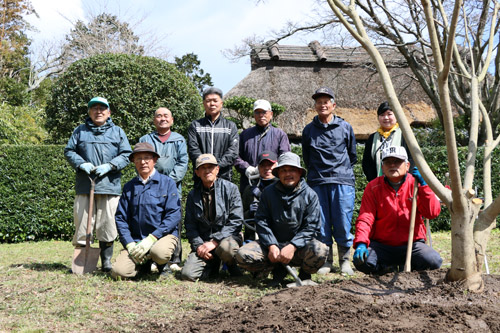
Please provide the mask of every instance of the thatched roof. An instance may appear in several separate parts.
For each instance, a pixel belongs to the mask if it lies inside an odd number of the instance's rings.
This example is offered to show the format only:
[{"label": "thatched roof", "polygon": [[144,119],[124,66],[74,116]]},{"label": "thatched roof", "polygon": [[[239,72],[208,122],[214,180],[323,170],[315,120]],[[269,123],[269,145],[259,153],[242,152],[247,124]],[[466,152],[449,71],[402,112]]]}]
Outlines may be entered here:
[{"label": "thatched roof", "polygon": [[[322,86],[328,86],[335,91],[337,105],[336,114],[348,121],[353,126],[357,139],[363,140],[378,127],[376,111],[380,103],[386,99],[378,74],[367,53],[361,48],[349,48],[323,47],[314,41],[307,46],[291,46],[272,44],[254,46],[251,57],[252,69],[248,75],[227,93],[224,97],[241,96],[266,99],[285,106],[286,111],[275,119],[278,124],[292,139],[300,137],[303,128],[314,116],[312,95],[316,89]],[[397,93],[410,122],[426,123],[435,118],[435,114],[425,94],[400,55],[394,49],[383,49],[382,53],[387,64]]]}]

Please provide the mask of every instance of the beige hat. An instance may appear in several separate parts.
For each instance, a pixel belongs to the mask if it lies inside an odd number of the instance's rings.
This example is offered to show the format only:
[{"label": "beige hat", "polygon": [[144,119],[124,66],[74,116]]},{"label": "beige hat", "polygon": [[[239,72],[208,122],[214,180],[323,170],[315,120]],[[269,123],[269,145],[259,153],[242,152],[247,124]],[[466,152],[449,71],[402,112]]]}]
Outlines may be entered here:
[{"label": "beige hat", "polygon": [[205,164],[209,164],[218,165],[217,161],[214,155],[210,154],[202,154],[196,159],[195,164],[195,169],[197,169],[201,166]]}]

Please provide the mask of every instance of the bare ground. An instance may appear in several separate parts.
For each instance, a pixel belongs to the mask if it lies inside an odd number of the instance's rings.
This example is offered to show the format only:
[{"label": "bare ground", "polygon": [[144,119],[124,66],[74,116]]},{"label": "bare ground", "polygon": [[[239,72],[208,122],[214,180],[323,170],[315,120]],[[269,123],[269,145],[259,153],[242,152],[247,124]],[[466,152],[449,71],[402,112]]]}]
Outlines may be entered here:
[{"label": "bare ground", "polygon": [[426,272],[393,273],[382,276],[369,276],[337,282],[326,282],[317,286],[283,289],[254,301],[230,303],[223,305],[202,306],[184,314],[182,318],[172,322],[165,322],[160,319],[144,329],[152,331],[177,332],[371,332],[500,332],[500,275],[484,275],[485,287],[483,293],[471,293],[463,290],[460,284],[443,282],[446,270],[438,270]]}]

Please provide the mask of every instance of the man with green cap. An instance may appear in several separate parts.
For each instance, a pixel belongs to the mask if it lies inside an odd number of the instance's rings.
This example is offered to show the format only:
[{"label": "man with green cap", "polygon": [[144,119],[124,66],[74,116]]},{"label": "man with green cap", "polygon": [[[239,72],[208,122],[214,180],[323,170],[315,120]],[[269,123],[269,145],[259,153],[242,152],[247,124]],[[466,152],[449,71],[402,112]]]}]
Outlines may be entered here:
[{"label": "man with green cap", "polygon": [[[102,97],[93,97],[88,104],[88,116],[84,124],[77,126],[70,138],[64,151],[65,157],[76,171],[74,214],[75,233],[72,242],[75,247],[85,247],[87,214],[93,214],[92,229],[95,227],[96,234],[101,250],[102,271],[111,271],[111,261],[113,250],[113,243],[117,236],[117,232],[114,217],[121,191],[121,172],[129,163],[128,157],[132,151],[125,132],[113,123],[110,117],[110,110],[108,101]],[[89,177],[95,177],[94,212],[88,212],[89,204],[90,181]]]}]

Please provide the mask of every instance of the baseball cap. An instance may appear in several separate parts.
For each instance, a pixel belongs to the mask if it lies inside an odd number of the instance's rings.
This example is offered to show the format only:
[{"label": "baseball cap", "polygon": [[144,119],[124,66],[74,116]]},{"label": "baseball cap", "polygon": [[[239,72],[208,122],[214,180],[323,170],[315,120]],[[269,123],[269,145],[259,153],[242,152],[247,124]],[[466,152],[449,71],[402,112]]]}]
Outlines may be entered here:
[{"label": "baseball cap", "polygon": [[220,96],[220,98],[223,98],[223,94],[221,89],[214,87],[208,87],[203,91],[202,96],[203,100],[204,100],[206,96],[212,94],[216,94]]},{"label": "baseball cap", "polygon": [[402,160],[406,161],[408,160],[408,156],[405,148],[401,146],[393,146],[391,147],[385,148],[382,152],[382,161],[386,159],[386,158],[393,157]]},{"label": "baseball cap", "polygon": [[277,154],[271,151],[265,151],[258,155],[258,164],[266,160],[273,162],[271,163],[276,163],[278,159]]},{"label": "baseball cap", "polygon": [[259,99],[261,100],[257,100],[254,102],[253,111],[254,111],[258,109],[266,110],[267,111],[271,111],[272,109],[270,104],[267,100]]},{"label": "baseball cap", "polygon": [[155,150],[153,146],[149,143],[145,142],[140,142],[135,145],[133,150],[131,154],[129,155],[129,159],[132,163],[133,161],[133,157],[135,153],[143,152],[147,152],[152,153],[155,157],[159,158],[160,156]]},{"label": "baseball cap", "polygon": [[88,103],[88,108],[90,109],[93,105],[97,104],[101,104],[107,106],[105,107],[109,108],[109,104],[107,100],[105,98],[101,97],[93,97]]},{"label": "baseball cap", "polygon": [[195,169],[197,169],[201,166],[205,164],[209,164],[218,165],[217,161],[214,155],[210,154],[202,154],[196,159],[195,164]]},{"label": "baseball cap", "polygon": [[291,166],[296,167],[300,169],[302,173],[302,176],[305,176],[306,170],[300,166],[300,157],[296,154],[292,152],[287,152],[282,154],[281,154],[278,159],[278,165],[274,168],[272,172],[275,177],[278,177],[278,171],[280,167],[285,166]]},{"label": "baseball cap", "polygon": [[315,99],[320,96],[322,95],[326,95],[332,98],[333,99],[335,98],[332,89],[331,89],[327,87],[322,87],[318,89],[317,89],[313,95],[312,96],[313,99]]}]

